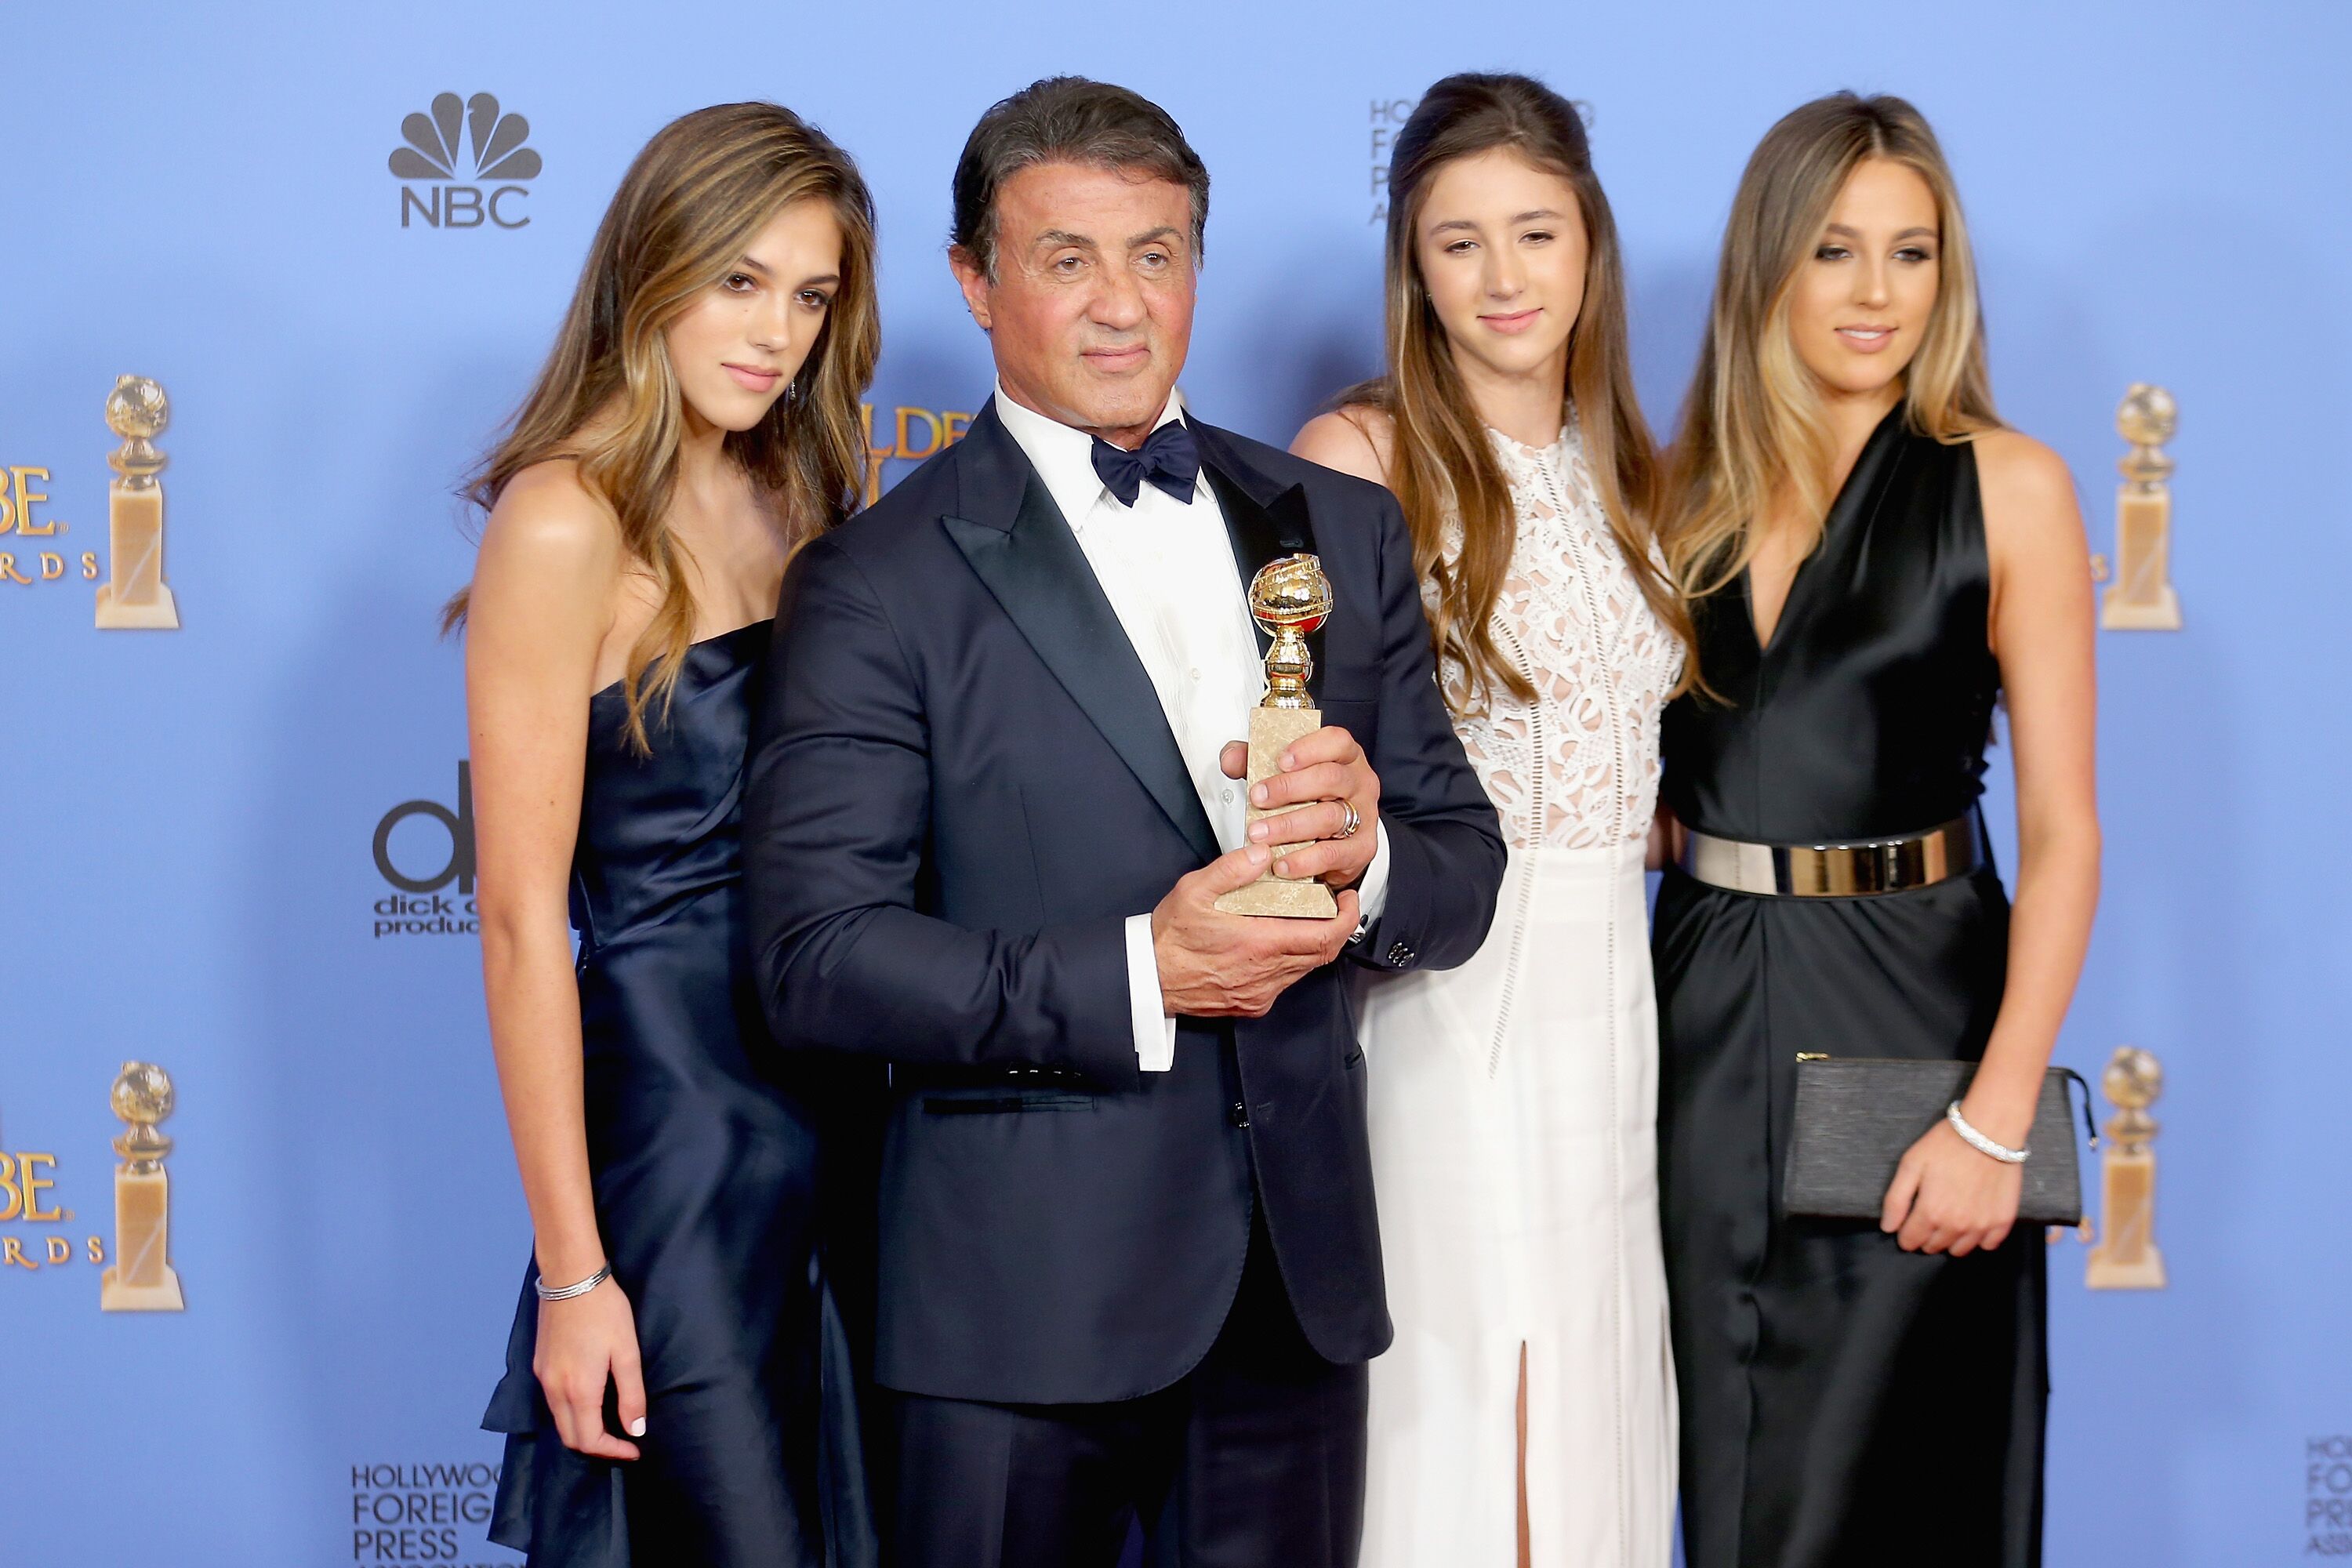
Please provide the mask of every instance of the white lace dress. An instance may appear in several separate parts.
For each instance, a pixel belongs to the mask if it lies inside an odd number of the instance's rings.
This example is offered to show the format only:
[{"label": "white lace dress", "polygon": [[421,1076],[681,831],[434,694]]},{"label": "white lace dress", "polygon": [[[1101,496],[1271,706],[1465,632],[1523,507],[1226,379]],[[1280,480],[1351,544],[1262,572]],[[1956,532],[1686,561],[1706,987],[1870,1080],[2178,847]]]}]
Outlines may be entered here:
[{"label": "white lace dress", "polygon": [[[1642,857],[1657,793],[1659,711],[1680,670],[1681,647],[1646,605],[1608,527],[1573,424],[1541,452],[1493,436],[1516,504],[1517,544],[1491,625],[1497,643],[1538,694],[1532,705],[1497,692],[1487,712],[1457,721],[1462,741],[1499,810],[1510,860],[1488,941],[1462,969],[1368,981],[1362,1005],[1374,1163],[1395,1345],[1372,1366],[1365,1568],[1509,1568],[1516,1563],[1520,1468],[1517,1408],[1525,1368],[1528,1534],[1535,1568],[1664,1568],[1670,1559],[1677,1450],[1654,1149],[1657,1050]],[[1446,669],[1449,697],[1463,694],[1463,671]]]}]

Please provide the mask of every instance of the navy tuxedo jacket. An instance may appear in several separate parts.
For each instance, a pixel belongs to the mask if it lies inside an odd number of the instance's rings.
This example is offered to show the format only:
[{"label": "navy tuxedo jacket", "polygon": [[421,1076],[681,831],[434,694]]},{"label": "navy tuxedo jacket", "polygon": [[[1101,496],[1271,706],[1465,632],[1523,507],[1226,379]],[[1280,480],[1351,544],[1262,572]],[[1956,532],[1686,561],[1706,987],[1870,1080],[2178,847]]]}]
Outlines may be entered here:
[{"label": "navy tuxedo jacket", "polygon": [[[782,593],[766,692],[752,737],[743,826],[754,960],[770,1020],[784,1045],[866,1053],[892,1064],[879,1195],[877,1374],[886,1387],[928,1395],[1013,1403],[1104,1402],[1140,1396],[1182,1378],[1218,1336],[1242,1272],[1256,1205],[1300,1326],[1316,1351],[1336,1363],[1370,1359],[1390,1342],[1367,1141],[1364,1070],[1343,963],[1309,973],[1260,1020],[1181,1020],[1172,1071],[1142,1073],[1131,1033],[1123,924],[1219,852],[1152,687],[1067,524],[991,405],[962,439],[797,558]],[[1318,552],[1335,590],[1335,612],[1315,640],[1315,693],[1325,720],[1356,735],[1381,779],[1391,866],[1384,914],[1348,958],[1385,971],[1461,963],[1485,938],[1505,860],[1496,817],[1443,710],[1402,516],[1384,489],[1194,422],[1244,584],[1263,562],[1293,548]]]}]

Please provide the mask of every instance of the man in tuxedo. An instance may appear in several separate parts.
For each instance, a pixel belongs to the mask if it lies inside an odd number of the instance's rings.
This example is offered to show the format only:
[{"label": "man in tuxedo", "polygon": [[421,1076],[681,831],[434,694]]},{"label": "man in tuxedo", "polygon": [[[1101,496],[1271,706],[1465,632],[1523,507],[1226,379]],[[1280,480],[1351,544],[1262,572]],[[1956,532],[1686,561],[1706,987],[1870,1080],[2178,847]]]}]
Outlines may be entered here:
[{"label": "man in tuxedo", "polygon": [[[966,434],[860,517],[807,546],[788,578],[747,782],[745,839],[756,961],[771,1020],[785,1044],[871,1054],[893,1064],[881,1182],[876,1374],[892,1403],[898,1558],[908,1568],[1108,1568],[1139,1514],[1157,1564],[1352,1565],[1361,1526],[1367,1361],[1390,1342],[1347,965],[1388,972],[1461,963],[1484,939],[1505,859],[1496,818],[1442,708],[1404,521],[1386,491],[1197,421],[1173,389],[1189,347],[1208,174],[1165,111],[1123,89],[1066,77],[1034,83],[982,117],[956,170],[952,268],[997,364],[995,395]],[[1241,735],[1265,683],[1244,587],[1261,563],[1301,550],[1320,557],[1336,605],[1313,649],[1323,729],[1293,744],[1260,804],[1288,805],[1280,871],[1328,883],[1339,908],[1331,921],[1233,917],[1213,904],[1269,864],[1266,835],[1245,827]]]}]

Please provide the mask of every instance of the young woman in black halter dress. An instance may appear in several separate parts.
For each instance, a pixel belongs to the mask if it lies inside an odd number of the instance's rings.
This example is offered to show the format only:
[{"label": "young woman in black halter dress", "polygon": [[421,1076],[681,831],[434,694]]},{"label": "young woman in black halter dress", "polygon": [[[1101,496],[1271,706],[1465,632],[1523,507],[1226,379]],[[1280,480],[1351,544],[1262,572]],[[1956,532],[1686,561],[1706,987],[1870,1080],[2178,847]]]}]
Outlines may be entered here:
[{"label": "young woman in black halter dress", "polygon": [[534,1233],[535,1251],[486,1426],[509,1435],[490,1537],[543,1564],[854,1567],[875,1560],[859,1454],[853,1352],[835,1287],[850,1275],[819,1220],[856,1133],[813,1068],[779,1052],[764,1028],[746,960],[737,822],[749,722],[782,570],[794,545],[845,514],[862,471],[859,404],[877,353],[870,197],[847,155],[786,110],[751,102],[706,109],[670,124],[640,153],[606,213],[550,361],[472,492],[489,513],[473,584],[452,611],[465,619],[483,953],[490,1029]]},{"label": "young woman in black halter dress", "polygon": [[[2080,968],[2097,894],[2091,592],[2084,538],[2067,470],[2047,448],[2001,427],[1992,409],[1961,210],[1931,131],[1906,102],[1840,94],[1800,108],[1773,129],[1749,163],[1730,217],[1710,331],[1672,464],[1669,563],[1695,605],[1702,689],[1674,702],[1664,720],[1664,795],[1679,825],[1680,862],[1661,886],[1654,933],[1662,1037],[1661,1183],[1683,1436],[1684,1538],[1690,1568],[2020,1567],[2039,1563],[2046,1358],[2044,1244],[2038,1226],[2015,1227],[2024,1147],[2041,1080]],[[1799,1053],[1983,1061],[1959,1109],[1908,1151],[1877,1224],[1789,1217],[1779,1197]],[[1754,846],[1824,846],[1913,837],[1941,843],[1923,871],[1885,891],[1813,897]],[[2020,852],[2013,909],[1986,850],[1976,802],[1996,700],[2005,695],[2016,777]]]}]

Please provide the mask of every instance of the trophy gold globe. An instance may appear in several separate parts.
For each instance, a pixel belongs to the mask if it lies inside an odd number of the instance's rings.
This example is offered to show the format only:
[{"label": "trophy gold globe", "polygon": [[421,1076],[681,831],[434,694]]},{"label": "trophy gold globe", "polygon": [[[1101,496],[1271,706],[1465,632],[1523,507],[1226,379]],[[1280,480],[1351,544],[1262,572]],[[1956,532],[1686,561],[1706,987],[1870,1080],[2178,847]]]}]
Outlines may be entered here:
[{"label": "trophy gold globe", "polygon": [[[1247,591],[1251,615],[1273,640],[1264,658],[1267,692],[1249,716],[1247,784],[1251,787],[1278,772],[1283,749],[1323,726],[1307,688],[1315,666],[1306,638],[1328,621],[1333,605],[1332,588],[1316,555],[1302,553],[1280,557],[1259,569]],[[1338,909],[1329,889],[1314,878],[1294,879],[1275,875],[1271,862],[1258,881],[1219,897],[1215,906],[1225,913],[1330,920]],[[1252,805],[1246,813],[1249,823],[1298,808],[1290,805],[1267,812]],[[1275,860],[1298,845],[1273,846]]]},{"label": "trophy gold globe", "polygon": [[1307,683],[1313,672],[1312,656],[1304,638],[1327,622],[1332,605],[1331,588],[1316,557],[1302,554],[1284,557],[1259,570],[1250,586],[1249,600],[1252,616],[1274,640],[1264,662],[1269,689],[1260,707],[1270,710],[1310,710]]},{"label": "trophy gold globe", "polygon": [[2146,1112],[2162,1092],[2162,1066],[2151,1053],[2137,1047],[2120,1047],[2102,1076],[2103,1090],[2120,1113],[2108,1122],[2108,1135],[2132,1152],[2144,1150],[2158,1131],[2158,1123]]},{"label": "trophy gold globe", "polygon": [[2178,405],[2168,390],[2152,384],[2132,384],[2119,405],[2116,419],[2117,430],[2137,450],[2121,464],[2126,478],[2138,481],[2161,481],[2176,466],[2173,460],[2158,450],[2175,435],[2178,425]]},{"label": "trophy gold globe", "polygon": [[130,1130],[121,1141],[140,1150],[139,1159],[159,1161],[171,1148],[171,1140],[157,1130],[157,1124],[169,1118],[174,1108],[174,1092],[167,1073],[153,1064],[127,1062],[112,1086],[110,1101],[116,1116],[130,1125]]},{"label": "trophy gold globe", "polygon": [[126,1131],[111,1144],[122,1162],[115,1173],[115,1258],[101,1276],[100,1308],[107,1311],[178,1311],[185,1307],[180,1280],[169,1259],[169,1178],[163,1163],[173,1148],[173,1140],[160,1131],[159,1124],[171,1116],[175,1104],[173,1084],[165,1070],[152,1063],[126,1062],[113,1082],[109,1101],[115,1114],[126,1123]]}]

